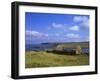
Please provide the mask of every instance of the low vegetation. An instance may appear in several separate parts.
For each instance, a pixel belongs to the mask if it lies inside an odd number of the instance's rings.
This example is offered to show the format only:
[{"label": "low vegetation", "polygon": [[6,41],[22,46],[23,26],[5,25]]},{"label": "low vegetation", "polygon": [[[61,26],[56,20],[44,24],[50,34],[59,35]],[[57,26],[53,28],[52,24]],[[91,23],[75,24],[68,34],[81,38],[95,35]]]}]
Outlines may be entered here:
[{"label": "low vegetation", "polygon": [[59,54],[54,52],[42,51],[27,51],[25,55],[25,67],[28,68],[43,67],[49,67],[64,66],[76,66],[85,65],[89,65],[89,56],[85,54],[81,54],[77,55],[73,54],[72,55],[65,53],[65,52],[61,54],[62,53]]}]

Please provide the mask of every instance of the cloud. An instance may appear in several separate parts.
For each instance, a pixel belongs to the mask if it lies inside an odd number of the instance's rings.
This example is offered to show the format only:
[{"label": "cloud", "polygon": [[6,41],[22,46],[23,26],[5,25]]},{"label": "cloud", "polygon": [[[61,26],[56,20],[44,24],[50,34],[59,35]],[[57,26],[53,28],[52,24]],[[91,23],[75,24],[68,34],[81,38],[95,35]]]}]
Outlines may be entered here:
[{"label": "cloud", "polygon": [[75,16],[73,19],[74,22],[79,23],[81,23],[79,25],[83,27],[87,27],[88,29],[89,25],[89,18],[86,16]]},{"label": "cloud", "polygon": [[84,27],[87,27],[88,29],[89,25],[89,20],[85,20],[87,21],[83,21],[80,25]]},{"label": "cloud", "polygon": [[78,34],[70,33],[66,35],[68,36],[66,37],[71,38],[80,38],[80,36]]},{"label": "cloud", "polygon": [[26,36],[39,38],[44,37],[48,37],[48,34],[41,33],[37,31],[27,30],[26,30],[25,34],[26,32]]},{"label": "cloud", "polygon": [[56,33],[55,36],[60,36],[60,34]]},{"label": "cloud", "polygon": [[40,33],[36,31],[26,30],[26,35],[31,35],[35,36],[40,35]]},{"label": "cloud", "polygon": [[63,28],[65,26],[62,24],[52,23],[52,27],[55,28]]},{"label": "cloud", "polygon": [[75,16],[73,19],[74,22],[79,22],[88,20],[89,19],[85,16]]},{"label": "cloud", "polygon": [[79,22],[83,20],[83,17],[81,16],[75,16],[73,19],[74,22]]},{"label": "cloud", "polygon": [[75,31],[79,31],[79,26],[75,25],[76,26],[69,27],[69,30]]}]

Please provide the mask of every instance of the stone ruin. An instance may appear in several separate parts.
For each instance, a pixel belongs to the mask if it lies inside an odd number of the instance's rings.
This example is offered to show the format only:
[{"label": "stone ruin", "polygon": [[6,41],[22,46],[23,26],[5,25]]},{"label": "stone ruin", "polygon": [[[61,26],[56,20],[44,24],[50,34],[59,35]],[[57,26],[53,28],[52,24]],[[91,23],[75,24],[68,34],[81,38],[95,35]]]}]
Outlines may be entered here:
[{"label": "stone ruin", "polygon": [[76,54],[82,54],[83,53],[81,47],[80,46],[76,46],[76,51],[75,49]]}]

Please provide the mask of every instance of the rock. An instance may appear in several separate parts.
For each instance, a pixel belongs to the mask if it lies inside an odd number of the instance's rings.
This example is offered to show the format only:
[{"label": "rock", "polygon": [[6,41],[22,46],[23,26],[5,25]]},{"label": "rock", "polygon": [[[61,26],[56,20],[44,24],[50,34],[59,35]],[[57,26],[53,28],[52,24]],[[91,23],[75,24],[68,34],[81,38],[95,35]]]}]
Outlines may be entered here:
[{"label": "rock", "polygon": [[78,46],[76,48],[76,54],[82,54],[83,53],[81,48],[82,47]]}]

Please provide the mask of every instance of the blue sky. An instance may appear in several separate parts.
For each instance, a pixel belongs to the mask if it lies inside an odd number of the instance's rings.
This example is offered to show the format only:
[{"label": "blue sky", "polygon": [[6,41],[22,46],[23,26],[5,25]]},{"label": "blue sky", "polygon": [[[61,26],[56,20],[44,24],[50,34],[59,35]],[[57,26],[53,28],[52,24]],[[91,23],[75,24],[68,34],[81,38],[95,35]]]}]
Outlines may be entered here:
[{"label": "blue sky", "polygon": [[84,15],[76,14],[78,15],[70,14],[59,14],[43,13],[36,13],[26,12],[25,15],[25,36],[26,44],[34,44],[38,43],[51,42],[76,42],[89,41],[89,17],[88,15]]}]

